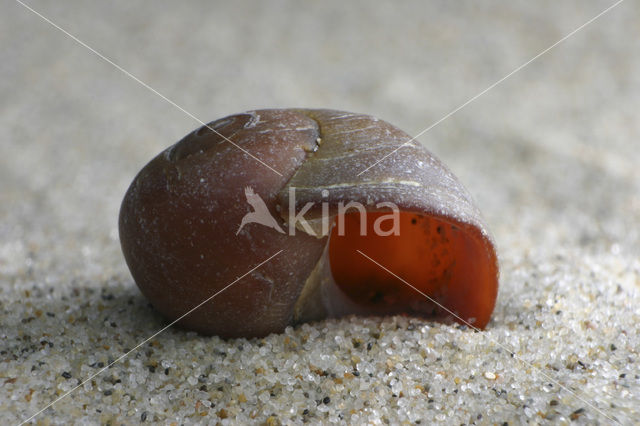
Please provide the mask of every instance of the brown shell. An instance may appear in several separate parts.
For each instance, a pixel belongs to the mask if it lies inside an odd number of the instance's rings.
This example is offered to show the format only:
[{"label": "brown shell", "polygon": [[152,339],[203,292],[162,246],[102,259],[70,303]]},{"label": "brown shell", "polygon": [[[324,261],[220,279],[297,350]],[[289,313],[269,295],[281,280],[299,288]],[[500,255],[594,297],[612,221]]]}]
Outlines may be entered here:
[{"label": "brown shell", "polygon": [[[365,314],[404,313],[454,319],[483,328],[490,319],[498,289],[498,267],[494,245],[479,212],[464,187],[440,161],[407,134],[385,122],[370,116],[330,110],[287,109],[254,111],[227,117],[211,123],[193,132],[154,158],[139,172],[125,195],[120,212],[121,245],[129,268],[141,291],[163,315],[174,320],[280,250],[284,251],[178,322],[184,327],[208,334],[232,337],[262,336],[299,322],[352,313]],[[332,245],[327,235],[312,235],[297,228],[294,236],[257,224],[248,224],[236,235],[243,216],[251,210],[245,199],[244,187],[251,187],[262,199],[283,230],[288,231],[290,207],[298,212],[308,203],[314,203],[303,217],[318,231],[324,205],[332,218],[336,217],[339,203],[360,202],[370,214],[384,210],[375,206],[381,202],[394,202],[413,225],[420,219],[418,228],[410,228],[413,251],[396,258],[416,259],[415,271],[405,270],[415,279],[433,274],[423,285],[439,288],[430,296],[446,308],[417,306],[407,298],[430,301],[384,270],[374,281],[388,280],[371,299],[366,278],[357,276],[358,267],[372,275],[371,261],[358,253],[343,266],[338,266],[349,244],[385,244],[384,240],[353,240],[338,251],[331,252],[341,239],[331,231]],[[377,305],[370,301],[393,286],[391,302]],[[439,265],[444,258],[449,264],[429,271],[429,261]],[[394,153],[364,173],[359,173],[396,149]],[[392,272],[394,264],[385,265],[385,256],[379,255],[377,260]],[[347,276],[362,282],[350,290]],[[272,171],[246,153],[250,153],[280,173]],[[289,191],[295,189],[295,205],[290,206]],[[430,247],[419,246],[423,234]],[[371,252],[385,253],[382,245]],[[445,228],[445,237],[434,232]]]}]

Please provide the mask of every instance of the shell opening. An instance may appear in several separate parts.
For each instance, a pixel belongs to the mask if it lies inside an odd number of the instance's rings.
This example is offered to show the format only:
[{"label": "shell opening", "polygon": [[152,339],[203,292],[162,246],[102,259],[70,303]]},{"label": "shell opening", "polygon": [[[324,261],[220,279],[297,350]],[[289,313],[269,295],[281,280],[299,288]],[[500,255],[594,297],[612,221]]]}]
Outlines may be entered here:
[{"label": "shell opening", "polygon": [[[476,228],[433,215],[401,211],[399,217],[399,233],[388,235],[378,235],[373,227],[376,219],[387,212],[367,212],[366,217],[356,212],[343,215],[344,231],[341,236],[338,225],[332,228],[329,243],[329,255],[330,267],[334,282],[347,298],[363,311],[373,314],[406,314],[430,317],[451,317],[459,322],[468,322],[479,328],[484,328],[490,318],[497,291],[497,266],[493,252],[487,249],[484,239]],[[431,298],[448,309],[442,309],[428,299]],[[375,263],[358,252],[358,250],[380,264]],[[451,315],[447,310],[455,313],[459,318]],[[416,290],[426,294],[430,298],[425,297]],[[363,219],[367,223],[361,228]]]}]

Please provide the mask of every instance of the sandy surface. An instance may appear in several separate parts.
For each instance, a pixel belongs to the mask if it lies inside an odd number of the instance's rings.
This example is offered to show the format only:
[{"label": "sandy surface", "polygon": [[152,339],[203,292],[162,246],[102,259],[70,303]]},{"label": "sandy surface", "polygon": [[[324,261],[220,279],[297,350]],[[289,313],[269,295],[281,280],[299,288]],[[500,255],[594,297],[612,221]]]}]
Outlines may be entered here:
[{"label": "sandy surface", "polygon": [[[421,137],[421,141],[447,163],[474,195],[495,235],[501,257],[501,288],[493,319],[485,333],[406,318],[350,318],[307,325],[259,340],[224,341],[169,329],[37,416],[35,422],[56,424],[207,423],[418,423],[476,424],[567,423],[632,423],[640,418],[640,60],[640,6],[628,0]],[[8,0],[1,5],[0,29],[0,424],[24,421],[165,325],[134,286],[120,252],[116,223],[120,200],[136,172],[154,155],[197,126],[197,122],[19,5]],[[117,5],[30,1],[30,5],[204,121],[253,108],[298,106],[343,109],[376,115],[415,135],[613,3],[604,1],[532,2],[414,2],[373,6],[368,3],[311,2],[304,7],[295,2],[182,5],[147,1]]]}]

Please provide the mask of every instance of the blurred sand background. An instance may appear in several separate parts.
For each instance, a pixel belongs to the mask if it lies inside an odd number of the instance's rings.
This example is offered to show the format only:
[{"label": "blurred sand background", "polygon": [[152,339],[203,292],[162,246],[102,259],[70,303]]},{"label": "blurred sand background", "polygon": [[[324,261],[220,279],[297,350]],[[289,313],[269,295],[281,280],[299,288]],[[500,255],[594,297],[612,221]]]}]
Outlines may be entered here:
[{"label": "blurred sand background", "polygon": [[[170,329],[33,420],[44,424],[215,423],[445,423],[449,424],[594,423],[634,423],[640,416],[640,3],[627,0],[418,139],[451,168],[474,196],[496,238],[502,265],[501,288],[494,317],[485,334],[404,318],[342,320],[306,325],[266,339],[228,341]],[[133,176],[148,160],[200,124],[15,2],[4,1],[0,15],[0,423],[23,421],[165,324],[135,288],[120,252],[117,230],[118,206]],[[293,106],[330,108],[373,114],[415,135],[614,3],[606,1],[570,1],[292,2],[77,2],[29,1],[29,5],[203,121],[250,109]],[[518,357],[512,357],[495,342],[508,346]]]}]

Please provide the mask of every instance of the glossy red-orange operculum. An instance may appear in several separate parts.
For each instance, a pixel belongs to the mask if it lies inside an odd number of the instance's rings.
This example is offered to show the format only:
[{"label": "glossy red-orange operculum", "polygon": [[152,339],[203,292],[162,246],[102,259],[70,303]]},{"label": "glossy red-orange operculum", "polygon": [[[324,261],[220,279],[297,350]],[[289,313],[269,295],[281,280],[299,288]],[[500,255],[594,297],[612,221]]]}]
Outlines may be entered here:
[{"label": "glossy red-orange operculum", "polygon": [[[403,313],[431,317],[450,317],[460,323],[469,323],[475,327],[484,328],[488,322],[494,307],[498,284],[496,259],[494,250],[475,227],[432,215],[401,211],[399,215],[397,233],[386,235],[391,230],[392,220],[381,221],[376,231],[375,222],[384,216],[389,217],[389,212],[369,212],[363,216],[357,212],[349,212],[336,220],[345,220],[342,236],[338,225],[333,228],[330,238],[329,254],[332,274],[335,282],[350,299],[363,307],[371,307],[371,312],[396,314]],[[361,221],[366,221],[366,232],[362,233]]]}]

